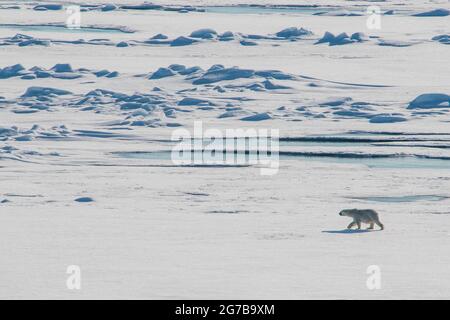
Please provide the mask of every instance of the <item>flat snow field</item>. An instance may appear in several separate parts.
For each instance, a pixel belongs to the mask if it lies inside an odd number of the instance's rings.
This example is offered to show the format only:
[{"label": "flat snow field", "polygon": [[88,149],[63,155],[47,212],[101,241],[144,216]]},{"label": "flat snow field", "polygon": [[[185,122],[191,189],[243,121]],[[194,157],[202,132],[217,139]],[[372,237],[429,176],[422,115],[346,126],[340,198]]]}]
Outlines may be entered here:
[{"label": "flat snow field", "polygon": [[[81,29],[66,29],[65,1],[34,2],[9,0],[0,2],[0,299],[450,299],[450,39],[450,1],[284,1],[191,1],[155,1],[153,7],[136,1],[70,1],[82,5]],[[279,170],[275,175],[261,175],[261,165],[178,165],[170,160],[173,132],[181,128],[194,132],[194,121],[202,121],[204,129],[278,129],[280,136]],[[346,230],[351,218],[339,216],[341,210],[353,208],[377,210],[385,230]],[[380,28],[367,28],[367,6],[380,6]],[[81,289],[71,289],[70,265],[81,269]],[[376,276],[367,272],[370,266],[376,266]]]}]

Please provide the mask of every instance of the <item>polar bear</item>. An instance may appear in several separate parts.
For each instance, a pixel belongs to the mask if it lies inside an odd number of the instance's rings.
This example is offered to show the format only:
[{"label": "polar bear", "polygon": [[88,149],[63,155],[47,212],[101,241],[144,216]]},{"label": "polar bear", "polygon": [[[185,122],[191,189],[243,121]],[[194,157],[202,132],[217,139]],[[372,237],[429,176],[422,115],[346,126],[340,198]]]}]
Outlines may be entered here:
[{"label": "polar bear", "polygon": [[376,223],[382,231],[384,229],[384,225],[380,222],[378,214],[375,210],[369,209],[345,209],[338,214],[341,216],[347,216],[353,218],[353,221],[349,224],[347,228],[350,229],[357,224],[359,230],[361,227],[361,222],[365,223],[370,225],[368,229],[373,229]]}]

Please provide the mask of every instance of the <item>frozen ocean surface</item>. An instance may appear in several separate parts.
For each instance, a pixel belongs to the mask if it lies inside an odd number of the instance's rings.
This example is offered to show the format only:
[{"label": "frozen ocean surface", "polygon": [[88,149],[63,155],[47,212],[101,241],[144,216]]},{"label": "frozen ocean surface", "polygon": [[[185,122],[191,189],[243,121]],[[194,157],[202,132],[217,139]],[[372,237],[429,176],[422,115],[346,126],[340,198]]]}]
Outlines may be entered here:
[{"label": "frozen ocean surface", "polygon": [[[0,250],[0,298],[17,299],[43,298],[76,299],[146,298],[151,299],[446,299],[450,297],[449,257],[450,211],[450,119],[449,2],[420,0],[364,1],[275,1],[201,0],[195,1],[167,0],[144,4],[136,0],[58,1],[39,3],[11,0],[0,3]],[[275,175],[261,175],[262,164],[179,165],[170,160],[177,139],[171,140],[177,129],[193,133],[199,120],[205,129],[279,130],[279,161]],[[338,212],[353,208],[377,210],[386,228],[382,231],[346,231],[349,221]],[[81,29],[66,29],[67,5],[81,4]],[[76,265],[82,270],[82,290],[70,290],[66,285],[68,267]],[[378,291],[367,289],[368,266],[380,266],[382,286]],[[379,6],[381,28],[368,28],[368,6]],[[246,160],[248,155],[239,151],[236,160]],[[193,147],[193,158],[202,153]]]}]

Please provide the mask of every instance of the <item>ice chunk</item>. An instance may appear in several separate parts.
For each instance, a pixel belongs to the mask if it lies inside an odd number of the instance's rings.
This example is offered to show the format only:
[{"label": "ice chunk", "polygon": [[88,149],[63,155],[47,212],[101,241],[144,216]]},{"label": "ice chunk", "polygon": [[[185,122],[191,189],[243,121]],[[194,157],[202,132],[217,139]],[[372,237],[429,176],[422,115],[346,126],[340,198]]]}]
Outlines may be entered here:
[{"label": "ice chunk", "polygon": [[257,42],[245,40],[241,40],[240,43],[241,45],[246,46],[256,46],[259,44],[255,43]]},{"label": "ice chunk", "polygon": [[336,36],[330,32],[326,31],[322,38],[317,41],[316,44],[327,43],[331,46],[338,45],[343,45],[359,41],[361,41],[357,39],[361,37],[361,33],[355,33],[353,38],[350,38],[348,34],[344,32]]},{"label": "ice chunk", "polygon": [[288,89],[292,89],[290,87],[274,84],[274,83],[268,80],[265,80],[263,83],[265,89],[270,90]]},{"label": "ice chunk", "polygon": [[207,39],[211,39],[217,36],[217,32],[215,30],[207,28],[203,29],[201,29],[194,31],[190,34],[190,37],[194,38]]},{"label": "ice chunk", "polygon": [[2,69],[0,69],[0,79],[4,79],[20,75],[21,72],[25,70],[25,69],[21,64],[17,64],[15,65],[6,67]]},{"label": "ice chunk", "polygon": [[169,66],[168,69],[173,70],[171,71],[177,72],[186,70],[186,66],[178,64],[173,64]]},{"label": "ice chunk", "polygon": [[117,6],[113,4],[106,4],[101,7],[101,11],[112,11],[117,9]]},{"label": "ice chunk", "polygon": [[310,31],[302,28],[290,27],[291,28],[287,28],[280,31],[275,34],[277,37],[284,38],[289,38],[298,37],[306,35],[310,35],[313,33]]},{"label": "ice chunk", "polygon": [[234,35],[233,32],[229,31],[228,31],[226,32],[225,32],[220,35],[219,36],[219,40],[222,41],[229,41],[234,39]]},{"label": "ice chunk", "polygon": [[154,40],[164,40],[169,38],[165,35],[160,33],[161,34],[158,34],[152,37],[151,39]]},{"label": "ice chunk", "polygon": [[432,40],[437,41],[441,43],[448,44],[450,44],[450,35],[442,34],[444,35],[439,35],[432,38]]},{"label": "ice chunk", "polygon": [[33,80],[37,78],[35,74],[25,74],[27,75],[23,75],[21,78],[21,79],[28,80]]},{"label": "ice chunk", "polygon": [[183,70],[178,71],[179,74],[184,75],[189,75],[193,74],[197,72],[203,71],[203,69],[202,68],[198,66],[194,66],[194,67],[187,68]]},{"label": "ice chunk", "polygon": [[210,102],[206,100],[195,98],[185,97],[187,98],[184,98],[180,101],[178,103],[179,106],[188,106],[199,105],[210,104]]},{"label": "ice chunk", "polygon": [[182,36],[179,37],[175,39],[170,42],[170,46],[183,46],[190,45],[198,41],[194,39]]},{"label": "ice chunk", "polygon": [[265,112],[266,113],[260,113],[246,117],[240,119],[243,121],[260,121],[272,119],[271,115],[269,113]]},{"label": "ice chunk", "polygon": [[167,77],[174,76],[175,74],[171,69],[165,68],[160,68],[152,74],[149,78],[151,80],[155,79],[159,79]]},{"label": "ice chunk", "polygon": [[55,73],[51,75],[54,78],[66,80],[70,80],[75,79],[82,77],[82,75],[76,73],[72,73],[68,72],[66,73]]},{"label": "ice chunk", "polygon": [[450,10],[441,8],[440,9],[436,9],[429,11],[416,14],[415,14],[412,16],[419,17],[440,17],[449,16],[450,14]]},{"label": "ice chunk", "polygon": [[95,74],[98,78],[99,77],[105,76],[110,73],[108,70],[104,69],[96,72],[94,72],[94,76]]},{"label": "ice chunk", "polygon": [[378,45],[383,46],[400,47],[408,47],[414,44],[412,43],[403,41],[389,40],[379,40],[379,41]]},{"label": "ice chunk", "polygon": [[356,32],[358,33],[353,33],[351,37],[352,40],[357,40],[355,41],[361,42],[369,40],[368,35],[367,37],[364,33],[360,32]]},{"label": "ice chunk", "polygon": [[88,197],[79,197],[81,198],[76,198],[74,201],[82,203],[87,203],[95,201],[92,199],[94,198]]},{"label": "ice chunk", "polygon": [[72,93],[69,91],[59,89],[44,87],[29,87],[26,91],[22,96],[23,97],[37,97],[41,96],[58,95],[67,95]]},{"label": "ice chunk", "polygon": [[410,102],[407,108],[410,109],[423,108],[421,109],[438,108],[449,108],[450,106],[450,96],[446,94],[436,93],[426,93],[428,94],[424,94],[420,95]]},{"label": "ice chunk", "polygon": [[63,6],[64,5],[58,4],[42,4],[34,7],[33,9],[38,11],[53,10],[62,10]]},{"label": "ice chunk", "polygon": [[291,75],[278,70],[262,70],[260,71],[255,71],[255,75],[258,76],[260,76],[266,78],[273,78],[279,80],[287,80],[294,79],[294,76]]},{"label": "ice chunk", "polygon": [[226,80],[232,80],[242,78],[248,78],[252,77],[255,73],[255,71],[250,69],[240,69],[236,67],[231,68],[226,68],[218,70],[210,71],[206,72],[203,76],[193,81],[193,84],[197,85],[202,84],[208,84]]},{"label": "ice chunk", "polygon": [[107,78],[114,78],[118,76],[119,74],[119,72],[115,71],[113,71],[106,75]]},{"label": "ice chunk", "polygon": [[134,10],[158,10],[163,9],[163,6],[150,3],[142,3],[144,4],[134,5],[123,5],[122,4],[121,9]]},{"label": "ice chunk", "polygon": [[377,115],[370,118],[369,122],[372,123],[392,123],[403,122],[407,121],[407,119],[401,116],[392,115],[384,114],[379,114],[381,115]]},{"label": "ice chunk", "polygon": [[345,104],[353,100],[349,97],[342,97],[344,98],[333,99],[325,101],[321,103],[318,104],[321,106],[332,106],[330,107],[336,106],[340,106]]},{"label": "ice chunk", "polygon": [[51,43],[50,41],[46,40],[35,39],[33,38],[34,39],[24,40],[18,43],[18,46],[22,47],[26,46],[39,45],[45,46],[49,46]]},{"label": "ice chunk", "polygon": [[73,70],[70,64],[56,64],[50,69],[53,71],[59,73],[69,72],[73,72]]}]

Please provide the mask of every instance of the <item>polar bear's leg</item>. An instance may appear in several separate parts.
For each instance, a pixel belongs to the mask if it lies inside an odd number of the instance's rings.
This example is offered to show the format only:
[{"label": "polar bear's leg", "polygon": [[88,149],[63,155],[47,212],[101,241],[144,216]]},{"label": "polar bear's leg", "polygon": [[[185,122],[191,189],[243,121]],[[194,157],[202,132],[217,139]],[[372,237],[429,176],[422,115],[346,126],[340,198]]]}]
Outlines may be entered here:
[{"label": "polar bear's leg", "polygon": [[384,226],[378,219],[374,221],[376,222],[375,223],[379,226],[381,230],[384,230]]}]

